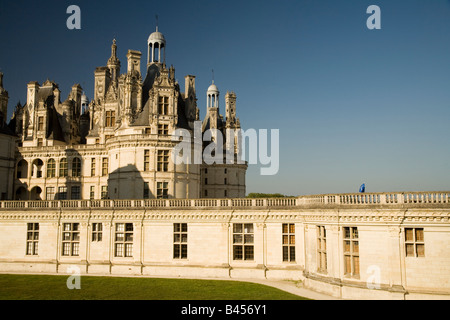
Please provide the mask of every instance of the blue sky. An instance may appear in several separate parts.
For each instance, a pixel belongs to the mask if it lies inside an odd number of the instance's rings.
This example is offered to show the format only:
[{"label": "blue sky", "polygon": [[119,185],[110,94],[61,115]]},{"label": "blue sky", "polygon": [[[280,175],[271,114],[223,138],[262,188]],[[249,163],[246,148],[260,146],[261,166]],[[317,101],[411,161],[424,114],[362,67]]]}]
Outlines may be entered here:
[{"label": "blue sky", "polygon": [[[112,39],[116,37],[122,73],[126,72],[126,55],[128,48],[143,52],[142,65],[145,65],[147,37],[155,28],[155,15],[159,15],[159,29],[167,40],[166,63],[175,67],[177,79],[183,87],[185,74],[195,74],[200,115],[204,118],[206,107],[206,91],[211,81],[211,68],[215,74],[215,82],[221,92],[221,113],[224,114],[224,96],[227,90],[236,91],[238,116],[244,129],[280,129],[280,169],[276,176],[261,176],[259,165],[250,165],[247,175],[247,192],[276,192],[292,195],[326,193],[357,192],[361,183],[366,182],[366,192],[450,190],[450,0],[385,0],[207,1],[1,1],[0,6],[0,30],[2,38],[0,53],[0,67],[4,74],[4,85],[10,94],[9,114],[18,101],[26,102],[26,84],[30,81],[44,82],[48,78],[58,83],[64,100],[73,84],[80,83],[89,97],[93,95],[93,74],[95,67],[106,65]],[[81,30],[70,30],[66,28],[67,6],[77,4],[81,10]],[[381,30],[370,30],[366,27],[367,7],[373,4],[381,8]]]}]

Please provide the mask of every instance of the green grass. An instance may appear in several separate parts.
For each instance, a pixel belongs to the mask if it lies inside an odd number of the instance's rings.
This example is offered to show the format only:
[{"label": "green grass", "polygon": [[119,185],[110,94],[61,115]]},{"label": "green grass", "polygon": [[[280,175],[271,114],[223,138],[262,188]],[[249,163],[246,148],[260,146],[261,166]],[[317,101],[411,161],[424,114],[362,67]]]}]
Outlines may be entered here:
[{"label": "green grass", "polygon": [[248,282],[216,280],[170,279],[129,277],[89,276],[81,276],[81,289],[68,289],[66,283],[69,276],[51,275],[20,275],[0,274],[0,300],[301,300],[305,298],[294,295],[272,287]]}]

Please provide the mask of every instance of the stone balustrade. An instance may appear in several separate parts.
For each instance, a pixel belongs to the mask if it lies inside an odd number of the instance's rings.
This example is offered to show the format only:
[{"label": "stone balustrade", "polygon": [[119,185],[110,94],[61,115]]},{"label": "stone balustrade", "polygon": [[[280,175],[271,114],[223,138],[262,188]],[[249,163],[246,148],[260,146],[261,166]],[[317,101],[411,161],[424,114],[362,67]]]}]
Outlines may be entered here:
[{"label": "stone balustrade", "polygon": [[187,209],[192,208],[212,207],[214,208],[231,208],[235,207],[246,208],[259,208],[263,207],[274,208],[287,208],[304,207],[318,205],[330,206],[371,205],[432,204],[450,204],[450,191],[443,191],[439,192],[412,192],[390,193],[359,193],[315,195],[294,197],[278,198],[248,198],[226,199],[141,199],[125,200],[117,199],[87,200],[44,200],[22,201],[0,201],[0,209],[18,209],[22,208],[38,210],[44,208],[68,208],[72,209],[81,208],[181,208]]}]

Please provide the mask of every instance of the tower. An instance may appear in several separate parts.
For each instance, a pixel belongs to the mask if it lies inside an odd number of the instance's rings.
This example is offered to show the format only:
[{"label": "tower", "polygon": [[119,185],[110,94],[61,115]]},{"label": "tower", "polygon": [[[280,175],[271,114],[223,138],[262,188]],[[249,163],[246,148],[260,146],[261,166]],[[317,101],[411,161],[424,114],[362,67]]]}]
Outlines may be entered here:
[{"label": "tower", "polygon": [[156,31],[151,34],[150,35],[148,39],[148,53],[147,66],[148,66],[154,63],[160,63],[165,64],[165,52],[166,42],[164,36],[161,32],[158,31],[158,26],[156,26]]},{"label": "tower", "polygon": [[113,39],[113,42],[111,46],[111,57],[108,59],[107,66],[110,71],[111,76],[111,80],[112,82],[116,82],[118,77],[120,73],[120,62],[118,58],[117,57],[117,50],[116,39]]}]

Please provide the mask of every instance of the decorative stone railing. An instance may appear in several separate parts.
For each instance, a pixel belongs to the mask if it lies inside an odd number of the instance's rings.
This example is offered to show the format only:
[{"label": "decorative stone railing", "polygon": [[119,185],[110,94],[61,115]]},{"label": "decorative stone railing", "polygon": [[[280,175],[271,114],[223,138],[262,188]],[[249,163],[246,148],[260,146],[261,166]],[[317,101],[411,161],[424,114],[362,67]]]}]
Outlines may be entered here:
[{"label": "decorative stone railing", "polygon": [[450,206],[450,191],[440,192],[413,192],[391,193],[367,193],[333,194],[317,195],[281,198],[247,198],[225,199],[159,199],[115,200],[111,199],[93,200],[44,200],[22,201],[0,201],[0,209],[12,209],[16,210],[22,208],[38,210],[48,208],[54,209],[59,208],[77,209],[90,208],[109,208],[113,209],[124,208],[200,208],[204,207],[223,208],[231,208],[235,207],[246,208],[257,208],[264,207],[283,208],[304,207],[318,205],[331,206],[340,205],[344,206],[357,205],[388,205],[411,204],[446,204]]}]

